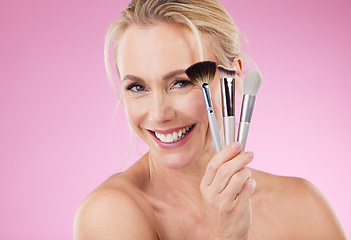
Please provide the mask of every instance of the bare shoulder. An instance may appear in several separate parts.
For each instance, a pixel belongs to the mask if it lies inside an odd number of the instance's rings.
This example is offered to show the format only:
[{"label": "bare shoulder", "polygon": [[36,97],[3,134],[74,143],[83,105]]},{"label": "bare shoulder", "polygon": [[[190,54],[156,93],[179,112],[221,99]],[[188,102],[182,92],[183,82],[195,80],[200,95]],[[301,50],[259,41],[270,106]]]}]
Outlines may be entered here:
[{"label": "bare shoulder", "polygon": [[274,216],[276,224],[286,231],[280,234],[284,235],[286,234],[291,237],[284,239],[347,239],[340,223],[331,206],[323,195],[312,183],[305,179],[294,177],[286,177],[274,175],[254,170],[254,177],[257,178],[257,198],[260,203],[264,202],[267,212]]},{"label": "bare shoulder", "polygon": [[122,176],[114,176],[96,189],[85,198],[77,209],[74,221],[74,239],[77,240],[101,239],[101,238],[114,240],[121,239],[157,239],[157,235],[152,225],[153,222],[148,213],[148,207],[139,195],[137,188]]}]

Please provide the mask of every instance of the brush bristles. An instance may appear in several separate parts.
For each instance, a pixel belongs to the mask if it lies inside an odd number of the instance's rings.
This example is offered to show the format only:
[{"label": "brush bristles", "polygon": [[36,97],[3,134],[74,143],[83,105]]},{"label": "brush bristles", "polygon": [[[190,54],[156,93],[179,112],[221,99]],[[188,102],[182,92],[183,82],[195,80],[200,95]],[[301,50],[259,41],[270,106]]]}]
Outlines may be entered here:
[{"label": "brush bristles", "polygon": [[258,70],[254,69],[250,71],[249,71],[246,76],[244,82],[244,94],[247,95],[256,96],[261,86],[262,82],[262,76],[260,72]]},{"label": "brush bristles", "polygon": [[199,62],[194,64],[187,69],[186,68],[186,73],[190,80],[193,84],[198,86],[201,87],[204,83],[211,84],[215,75],[217,67],[216,63],[211,61],[202,61],[204,62]]},{"label": "brush bristles", "polygon": [[221,65],[218,65],[218,67],[220,78],[235,78],[236,70],[237,69],[230,69],[225,67]]}]

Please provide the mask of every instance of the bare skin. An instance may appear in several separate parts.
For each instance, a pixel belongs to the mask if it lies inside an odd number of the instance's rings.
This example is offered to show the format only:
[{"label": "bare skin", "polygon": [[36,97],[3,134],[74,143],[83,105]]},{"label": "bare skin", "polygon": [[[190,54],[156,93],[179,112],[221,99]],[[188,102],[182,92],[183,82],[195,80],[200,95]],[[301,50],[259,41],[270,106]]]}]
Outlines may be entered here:
[{"label": "bare skin", "polygon": [[[183,70],[198,61],[196,42],[191,32],[182,27],[163,23],[147,27],[129,26],[120,41],[117,60],[122,82],[124,105],[129,123],[133,129],[150,147],[150,151],[125,172],[112,176],[103,183],[84,200],[77,211],[74,227],[74,236],[75,240],[104,239],[202,239],[271,239],[347,239],[334,213],[321,194],[308,181],[301,179],[275,176],[246,167],[253,159],[253,152],[240,153],[241,146],[237,142],[225,147],[219,153],[215,152],[208,126],[208,122],[201,90],[190,84]],[[218,82],[218,73],[210,87],[216,113],[220,112]],[[183,138],[170,143],[158,136],[180,131],[186,127],[188,134]],[[241,63],[240,59],[235,59],[233,65],[240,75]],[[205,52],[206,59],[216,61],[211,52]]]},{"label": "bare skin", "polygon": [[[76,227],[76,234],[75,239],[100,239],[100,236],[110,236],[106,239],[208,239],[209,233],[203,204],[200,200],[175,191],[169,191],[157,193],[150,180],[150,171],[147,156],[144,156],[140,161],[123,173],[112,176],[87,197],[80,207],[77,221],[81,222]],[[281,177],[272,175],[251,169],[252,176],[257,182],[256,188],[251,198],[253,223],[248,239],[346,239],[335,215],[321,194],[309,183],[304,179]]]}]

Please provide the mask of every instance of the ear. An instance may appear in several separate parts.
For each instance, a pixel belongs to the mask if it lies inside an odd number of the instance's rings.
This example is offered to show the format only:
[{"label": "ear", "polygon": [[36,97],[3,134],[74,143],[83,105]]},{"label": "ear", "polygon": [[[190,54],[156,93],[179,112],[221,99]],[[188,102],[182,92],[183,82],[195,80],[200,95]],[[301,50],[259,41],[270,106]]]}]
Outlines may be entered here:
[{"label": "ear", "polygon": [[237,76],[242,77],[242,69],[243,71],[242,64],[242,59],[240,57],[236,56],[233,61],[231,67],[236,69],[236,75],[239,75]]}]

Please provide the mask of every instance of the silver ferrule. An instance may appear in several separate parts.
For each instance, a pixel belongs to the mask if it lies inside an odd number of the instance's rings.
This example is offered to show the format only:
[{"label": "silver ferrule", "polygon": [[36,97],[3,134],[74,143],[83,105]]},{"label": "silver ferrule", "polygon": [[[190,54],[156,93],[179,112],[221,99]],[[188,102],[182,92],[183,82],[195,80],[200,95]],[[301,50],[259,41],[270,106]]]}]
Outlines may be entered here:
[{"label": "silver ferrule", "polygon": [[255,104],[256,96],[246,95],[244,95],[242,103],[241,111],[240,122],[246,122],[250,123],[252,118],[253,113]]},{"label": "silver ferrule", "polygon": [[216,152],[219,152],[221,149],[221,142],[218,129],[216,118],[213,110],[212,103],[210,95],[209,85],[206,83],[205,82],[202,86],[204,96],[206,104],[208,116],[209,124],[210,129],[213,140],[215,146]]},{"label": "silver ferrule", "polygon": [[250,127],[250,123],[248,122],[240,122],[239,127],[238,133],[238,137],[237,141],[241,143],[242,146],[241,151],[242,152],[246,151],[245,150],[248,136]]},{"label": "silver ferrule", "polygon": [[235,78],[221,78],[221,83],[222,103],[222,113],[223,117],[231,116],[235,116]]},{"label": "silver ferrule", "polygon": [[202,86],[204,96],[206,104],[207,110],[208,111],[212,113],[213,112],[213,108],[211,99],[209,85],[206,83],[205,82]]}]

